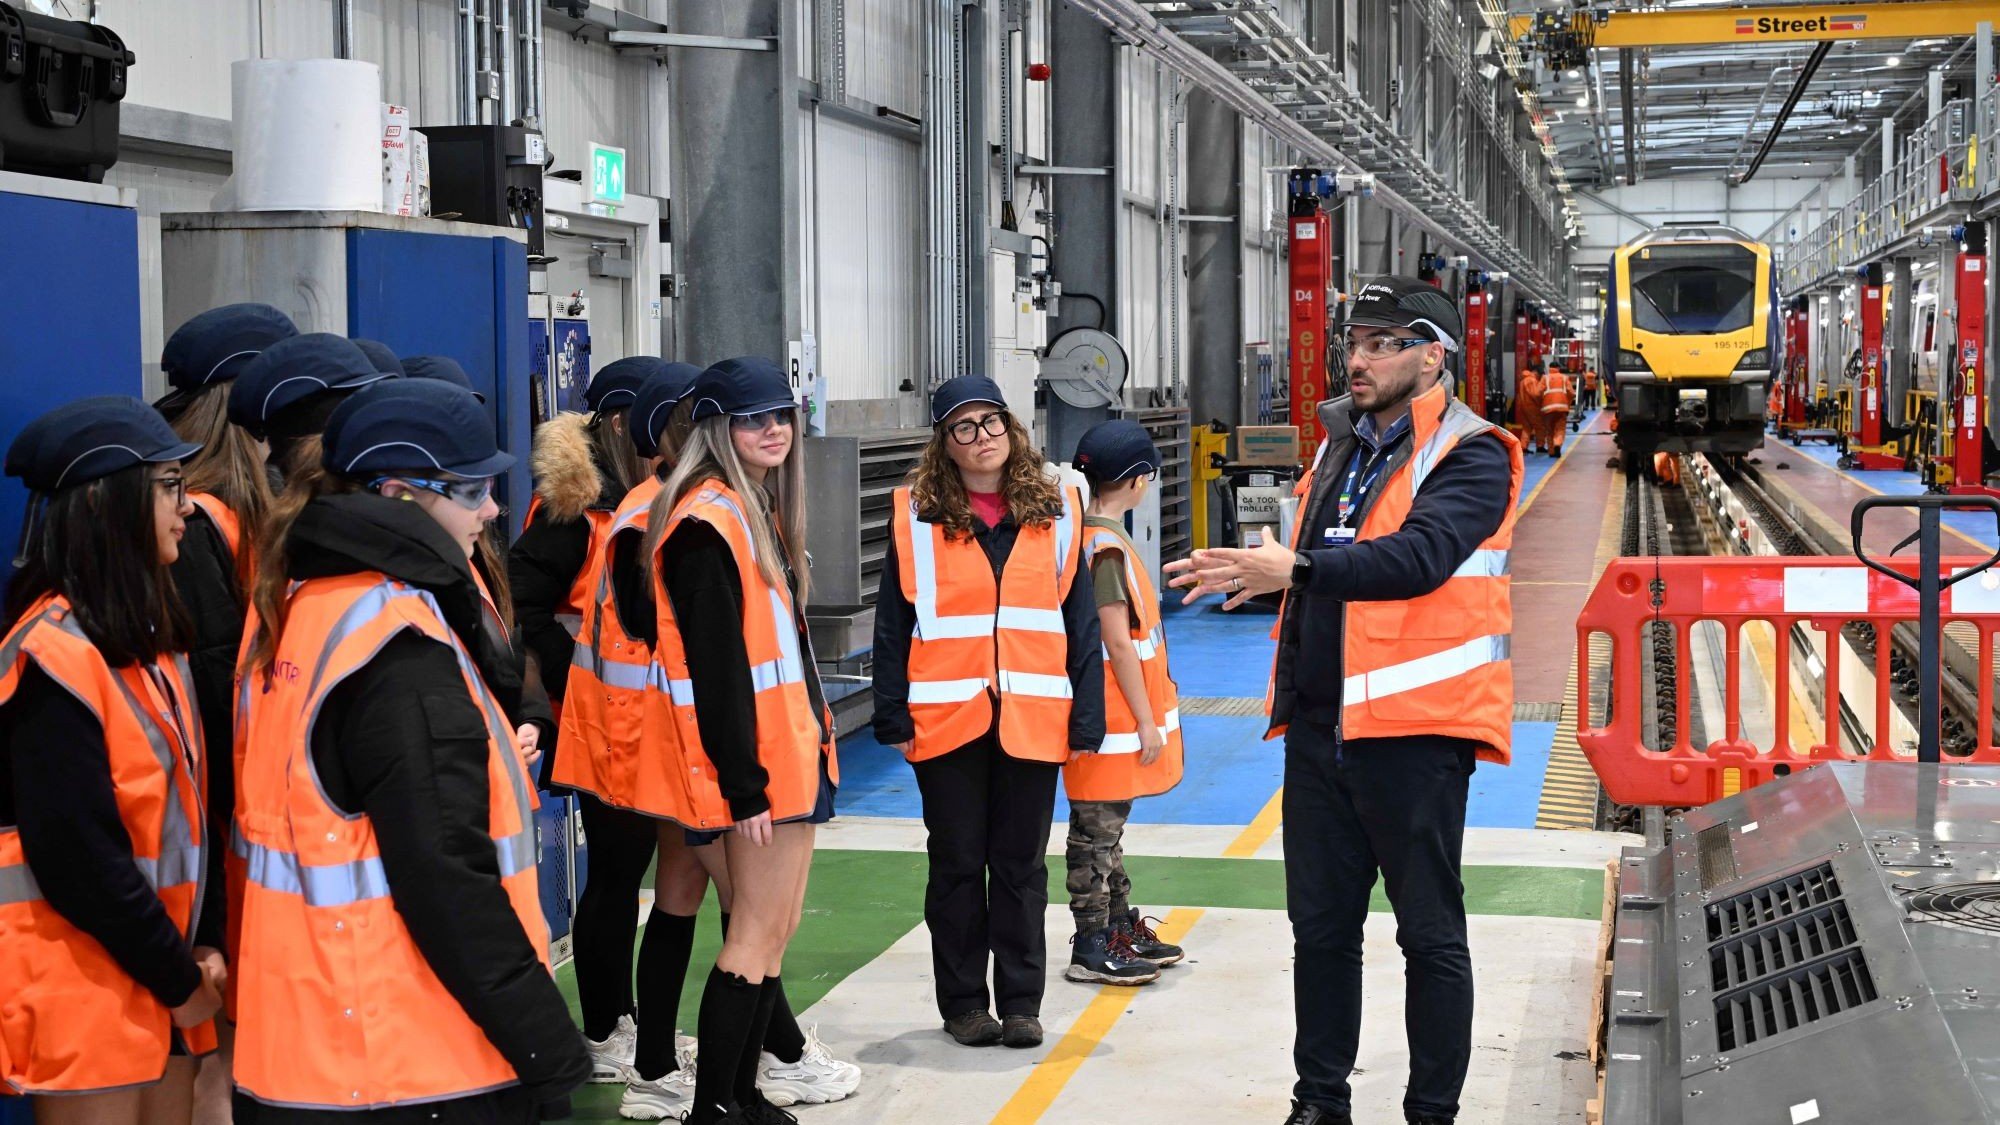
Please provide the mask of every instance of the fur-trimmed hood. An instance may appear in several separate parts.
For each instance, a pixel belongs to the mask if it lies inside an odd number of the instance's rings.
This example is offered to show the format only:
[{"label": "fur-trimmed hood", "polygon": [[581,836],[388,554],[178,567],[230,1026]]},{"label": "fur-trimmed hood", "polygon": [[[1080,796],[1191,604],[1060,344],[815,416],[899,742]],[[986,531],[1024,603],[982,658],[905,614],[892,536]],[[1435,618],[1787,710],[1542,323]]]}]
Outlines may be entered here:
[{"label": "fur-trimmed hood", "polygon": [[536,427],[531,462],[536,493],[549,517],[561,521],[580,519],[590,507],[603,506],[602,499],[610,490],[594,459],[591,435],[587,428],[590,415],[579,413],[564,413]]}]

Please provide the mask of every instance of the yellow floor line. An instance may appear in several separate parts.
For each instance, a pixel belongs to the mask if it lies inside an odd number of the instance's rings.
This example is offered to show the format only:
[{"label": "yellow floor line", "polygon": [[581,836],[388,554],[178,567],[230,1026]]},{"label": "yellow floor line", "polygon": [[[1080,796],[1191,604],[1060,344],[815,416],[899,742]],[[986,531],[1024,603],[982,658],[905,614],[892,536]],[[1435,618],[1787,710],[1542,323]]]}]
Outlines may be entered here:
[{"label": "yellow floor line", "polygon": [[[1015,1094],[992,1119],[992,1125],[1031,1125],[1042,1118],[1071,1078],[1133,1002],[1140,990],[1129,986],[1103,985],[1061,1040],[1035,1068]],[[1200,908],[1174,908],[1157,929],[1161,940],[1178,944],[1203,913]]]},{"label": "yellow floor line", "polygon": [[1254,855],[1274,834],[1281,820],[1283,791],[1281,787],[1267,802],[1259,812],[1232,843],[1221,854],[1226,858],[1248,858]]},{"label": "yellow floor line", "polygon": [[[1801,458],[1834,473],[1855,486],[1873,495],[1886,495],[1880,490],[1875,488],[1854,476],[1849,472],[1820,462],[1799,450],[1792,450]],[[1979,540],[1948,525],[1942,525],[1944,531],[1955,536],[1977,548],[1982,554],[1989,553],[1992,549]]]}]

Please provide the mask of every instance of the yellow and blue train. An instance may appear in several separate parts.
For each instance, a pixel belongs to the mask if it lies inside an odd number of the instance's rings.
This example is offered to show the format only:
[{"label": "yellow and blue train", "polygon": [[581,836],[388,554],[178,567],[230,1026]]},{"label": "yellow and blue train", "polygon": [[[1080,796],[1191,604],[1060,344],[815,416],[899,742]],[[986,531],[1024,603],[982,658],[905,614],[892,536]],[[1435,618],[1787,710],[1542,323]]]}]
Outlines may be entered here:
[{"label": "yellow and blue train", "polygon": [[1616,411],[1618,444],[1630,464],[1659,451],[1743,454],[1762,445],[1768,392],[1779,353],[1780,333],[1775,265],[1770,247],[1733,228],[1715,224],[1669,224],[1620,246],[1612,258],[1602,314],[1600,370],[1608,374]]}]

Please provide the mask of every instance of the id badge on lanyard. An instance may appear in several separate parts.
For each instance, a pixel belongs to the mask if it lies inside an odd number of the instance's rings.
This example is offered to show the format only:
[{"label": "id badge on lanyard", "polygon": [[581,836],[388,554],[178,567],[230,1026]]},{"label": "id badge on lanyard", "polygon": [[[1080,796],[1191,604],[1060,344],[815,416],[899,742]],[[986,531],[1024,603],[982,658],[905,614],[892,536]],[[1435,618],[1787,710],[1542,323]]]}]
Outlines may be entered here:
[{"label": "id badge on lanyard", "polygon": [[[1326,547],[1345,547],[1357,541],[1358,529],[1348,525],[1360,501],[1377,482],[1388,458],[1379,456],[1369,462],[1367,475],[1363,477],[1360,451],[1357,450],[1355,461],[1346,474],[1337,497],[1337,519],[1334,525],[1323,530],[1322,545]],[[1358,477],[1360,486],[1357,494],[1356,487]]]}]

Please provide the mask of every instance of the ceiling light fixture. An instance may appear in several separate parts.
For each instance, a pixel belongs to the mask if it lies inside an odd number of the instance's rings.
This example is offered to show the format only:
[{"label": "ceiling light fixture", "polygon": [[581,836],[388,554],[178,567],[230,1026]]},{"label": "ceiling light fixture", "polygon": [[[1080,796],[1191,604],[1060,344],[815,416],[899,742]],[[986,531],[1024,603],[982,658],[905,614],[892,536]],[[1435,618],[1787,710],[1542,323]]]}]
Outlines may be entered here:
[{"label": "ceiling light fixture", "polygon": [[1891,67],[1896,67],[1900,65],[1901,60],[1899,56],[1889,56],[1886,60],[1886,66]]}]

